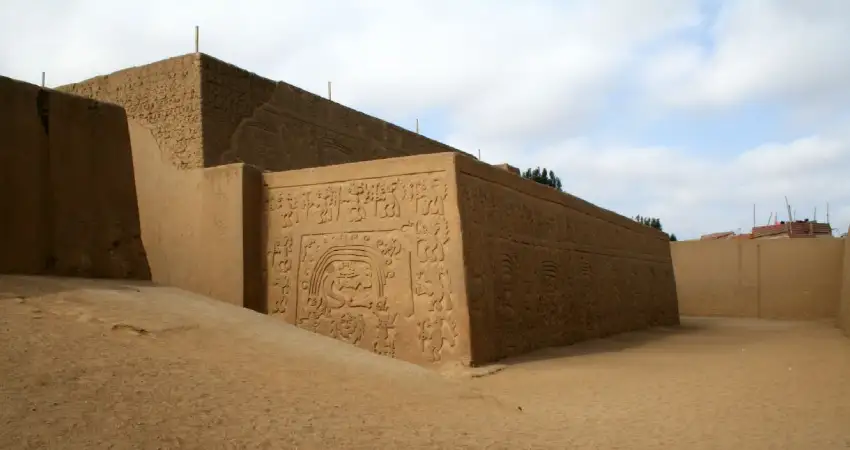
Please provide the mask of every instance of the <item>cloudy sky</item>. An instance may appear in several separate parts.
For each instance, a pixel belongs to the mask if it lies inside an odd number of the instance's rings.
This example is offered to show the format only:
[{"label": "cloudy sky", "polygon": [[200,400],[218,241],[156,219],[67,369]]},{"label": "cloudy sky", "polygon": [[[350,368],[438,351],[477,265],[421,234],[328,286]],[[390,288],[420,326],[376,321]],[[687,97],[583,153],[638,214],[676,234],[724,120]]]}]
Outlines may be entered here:
[{"label": "cloudy sky", "polygon": [[193,51],[195,25],[201,25],[201,50],[252,71],[324,95],[328,79],[333,81],[335,100],[413,130],[418,117],[422,133],[495,163],[507,162],[522,168],[538,165],[554,169],[569,192],[625,215],[659,216],[666,229],[685,239],[720,230],[750,230],[755,203],[758,224],[766,223],[772,211],[786,218],[784,198],[787,194],[798,219],[814,216],[824,221],[828,201],[832,225],[844,232],[850,224],[850,0],[410,0],[146,1],[0,0],[0,74],[39,84],[42,70],[50,87]]}]

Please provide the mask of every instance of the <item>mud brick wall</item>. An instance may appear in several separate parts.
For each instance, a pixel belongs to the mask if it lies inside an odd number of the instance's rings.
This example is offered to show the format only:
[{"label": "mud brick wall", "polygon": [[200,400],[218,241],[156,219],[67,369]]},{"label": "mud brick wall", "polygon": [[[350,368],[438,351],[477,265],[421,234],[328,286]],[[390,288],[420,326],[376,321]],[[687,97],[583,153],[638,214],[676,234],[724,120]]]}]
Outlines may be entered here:
[{"label": "mud brick wall", "polygon": [[473,364],[480,364],[550,346],[557,346],[653,326],[678,324],[677,302],[668,239],[664,234],[582,200],[467,157],[458,156],[457,161],[459,201],[463,230],[463,242],[468,294]]},{"label": "mud brick wall", "polygon": [[799,320],[835,318],[838,313],[844,253],[844,243],[842,239],[823,238],[815,239],[720,240],[716,241],[685,241],[672,243],[672,254],[679,297],[679,307],[681,315],[744,317]]},{"label": "mud brick wall", "polygon": [[300,327],[347,342],[373,352],[423,364],[468,361],[469,345],[459,221],[453,164],[454,155],[444,153],[278,173],[264,173],[266,189],[264,240],[266,244],[265,274],[268,312]]},{"label": "mud brick wall", "polygon": [[201,55],[203,144],[206,166],[238,162],[244,162],[266,170],[277,171],[306,168],[411,155],[458,151],[443,144],[308,92],[286,83],[269,80],[207,55]]},{"label": "mud brick wall", "polygon": [[234,164],[211,168],[181,169],[174,167],[155,139],[151,129],[131,120],[129,124],[141,220],[142,237],[147,253],[153,280],[158,283],[178,287],[237,305],[257,309],[257,302],[261,298],[259,225],[262,181],[258,171],[240,164]]},{"label": "mud brick wall", "polygon": [[172,58],[142,66],[129,68],[107,75],[99,76],[77,83],[60,87],[56,90],[120,105],[124,108],[128,117],[149,129],[171,164],[182,169],[203,167],[201,116],[201,83],[200,56],[193,54]]},{"label": "mud brick wall", "polygon": [[842,287],[839,300],[838,319],[838,325],[849,338],[850,336],[850,238],[844,237],[843,242],[844,250],[842,266]]},{"label": "mud brick wall", "polygon": [[7,78],[0,77],[0,171],[0,273],[48,274],[70,276],[149,279],[150,273],[140,236],[140,225],[126,114],[120,107],[39,87]]}]

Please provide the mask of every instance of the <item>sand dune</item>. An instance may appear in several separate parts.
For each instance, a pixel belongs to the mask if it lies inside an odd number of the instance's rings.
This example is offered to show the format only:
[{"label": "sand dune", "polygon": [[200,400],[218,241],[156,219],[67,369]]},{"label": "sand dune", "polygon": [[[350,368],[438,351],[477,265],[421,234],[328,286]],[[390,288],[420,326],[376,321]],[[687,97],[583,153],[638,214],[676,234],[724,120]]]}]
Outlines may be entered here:
[{"label": "sand dune", "polygon": [[506,369],[487,377],[449,376],[414,365],[381,357],[282,323],[274,319],[176,289],[139,283],[0,276],[0,374],[0,449],[167,448],[364,449],[391,448],[787,448],[837,449],[850,447],[850,342],[827,324],[708,320],[690,320],[681,329],[649,331],[540,353],[506,363]]}]

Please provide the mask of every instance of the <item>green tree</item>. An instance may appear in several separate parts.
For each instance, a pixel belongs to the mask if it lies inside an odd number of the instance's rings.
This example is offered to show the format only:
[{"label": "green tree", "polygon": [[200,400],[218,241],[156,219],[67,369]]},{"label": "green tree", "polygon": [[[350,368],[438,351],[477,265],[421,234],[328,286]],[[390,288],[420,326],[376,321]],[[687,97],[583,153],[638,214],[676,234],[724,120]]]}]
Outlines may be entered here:
[{"label": "green tree", "polygon": [[[633,219],[637,222],[649,227],[654,228],[660,231],[663,231],[663,227],[660,219],[656,218],[649,217],[645,217],[638,215]],[[669,234],[670,241],[676,241],[678,240],[675,234]]]},{"label": "green tree", "polygon": [[543,168],[537,167],[534,169],[528,168],[522,173],[523,177],[554,188],[559,191],[563,191],[562,187],[562,183],[559,177],[555,173],[554,171]]}]

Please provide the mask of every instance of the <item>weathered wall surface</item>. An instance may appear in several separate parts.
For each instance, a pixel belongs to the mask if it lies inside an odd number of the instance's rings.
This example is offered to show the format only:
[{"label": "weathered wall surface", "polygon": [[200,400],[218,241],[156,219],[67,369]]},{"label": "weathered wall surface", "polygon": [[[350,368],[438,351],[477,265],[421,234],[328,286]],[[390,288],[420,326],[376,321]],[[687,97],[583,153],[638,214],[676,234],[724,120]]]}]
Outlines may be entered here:
[{"label": "weathered wall surface", "polygon": [[479,364],[549,346],[556,346],[651,326],[678,324],[677,302],[668,239],[664,234],[584,201],[467,157],[458,156],[458,185],[468,290],[473,364]]},{"label": "weathered wall surface", "polygon": [[850,336],[850,238],[843,238],[844,244],[844,251],[842,269],[842,287],[839,300],[838,325],[849,338]]},{"label": "weathered wall surface", "polygon": [[198,168],[203,166],[201,115],[201,85],[200,56],[193,54],[171,58],[142,66],[125,69],[108,75],[100,76],[73,84],[60,87],[56,90],[120,105],[125,109],[128,117],[149,129],[170,163],[179,168]]},{"label": "weathered wall surface", "polygon": [[185,289],[238,305],[255,308],[261,294],[259,224],[262,179],[259,172],[240,164],[235,164],[212,168],[182,170],[175,168],[158,144],[151,129],[131,120],[130,130],[137,181],[142,237],[149,259],[153,281]]},{"label": "weathered wall surface", "polygon": [[120,107],[57,92],[7,78],[0,78],[0,186],[0,272],[96,277],[148,279],[150,274],[142,245],[126,116]]},{"label": "weathered wall surface", "polygon": [[267,308],[269,313],[304,328],[345,341],[371,351],[418,363],[465,362],[469,355],[466,304],[457,196],[453,166],[454,154],[437,154],[287,172],[264,174],[266,189],[266,210],[265,219]]},{"label": "weathered wall surface", "polygon": [[458,151],[441,143],[367,115],[285,83],[272,81],[203,54],[201,58],[203,142],[206,166],[212,166],[240,161],[268,170],[279,171],[421,154]]},{"label": "weathered wall surface", "polygon": [[785,239],[781,240],[751,240],[685,241],[671,244],[679,299],[679,310],[682,315],[707,316],[756,317],[775,319],[815,319],[836,317],[841,286],[841,276],[844,241],[839,239]]}]

